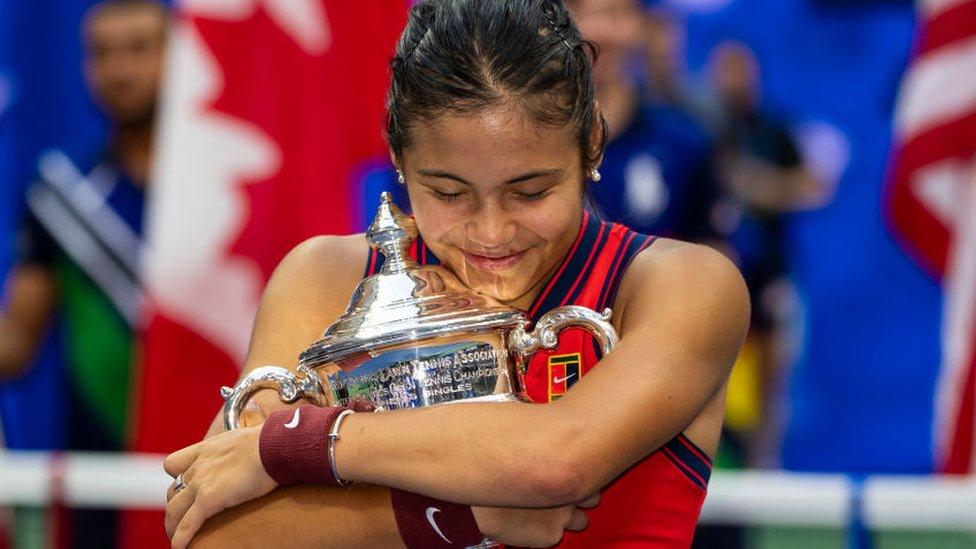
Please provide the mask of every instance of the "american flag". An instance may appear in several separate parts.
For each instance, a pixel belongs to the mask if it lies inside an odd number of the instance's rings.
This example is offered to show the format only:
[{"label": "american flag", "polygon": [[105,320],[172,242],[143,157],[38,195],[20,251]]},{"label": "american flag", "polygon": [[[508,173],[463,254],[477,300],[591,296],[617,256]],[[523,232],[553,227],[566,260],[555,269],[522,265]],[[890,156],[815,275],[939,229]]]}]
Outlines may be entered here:
[{"label": "american flag", "polygon": [[944,293],[942,323],[942,359],[935,398],[933,435],[936,468],[949,473],[968,473],[976,471],[976,295],[976,0],[926,0],[919,2],[918,34],[914,56],[902,83],[896,115],[894,155],[886,205],[889,224],[903,246],[941,285]]}]

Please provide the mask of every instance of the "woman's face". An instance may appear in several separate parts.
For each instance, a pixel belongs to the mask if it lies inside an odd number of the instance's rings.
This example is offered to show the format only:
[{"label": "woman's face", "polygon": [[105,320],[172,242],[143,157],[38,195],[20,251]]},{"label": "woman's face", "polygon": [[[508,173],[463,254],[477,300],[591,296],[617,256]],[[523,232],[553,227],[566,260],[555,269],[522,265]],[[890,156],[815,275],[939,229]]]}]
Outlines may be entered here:
[{"label": "woman's face", "polygon": [[402,151],[401,162],[415,219],[426,244],[467,286],[517,307],[528,307],[541,285],[558,266],[576,238],[582,217],[583,183],[579,148],[570,124],[563,128],[541,127],[519,111],[506,105],[463,115],[450,114],[415,123],[411,129],[411,144]]}]

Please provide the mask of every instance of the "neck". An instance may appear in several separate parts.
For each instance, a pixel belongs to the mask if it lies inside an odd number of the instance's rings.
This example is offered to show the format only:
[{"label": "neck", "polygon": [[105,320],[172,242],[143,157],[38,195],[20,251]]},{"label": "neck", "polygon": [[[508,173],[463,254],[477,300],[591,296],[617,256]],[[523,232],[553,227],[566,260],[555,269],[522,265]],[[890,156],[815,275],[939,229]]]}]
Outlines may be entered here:
[{"label": "neck", "polygon": [[151,162],[153,135],[153,127],[151,123],[141,124],[123,125],[116,128],[110,147],[119,165],[136,185],[144,186],[147,180]]},{"label": "neck", "polygon": [[725,111],[734,118],[741,119],[748,118],[754,114],[758,103],[756,98],[747,93],[741,92],[728,92],[721,98]]},{"label": "neck", "polygon": [[638,95],[636,86],[624,78],[616,78],[599,85],[597,95],[600,106],[608,125],[609,136],[611,140],[620,134],[630,125],[636,114],[638,103]]},{"label": "neck", "polygon": [[504,300],[500,302],[507,306],[524,311],[528,311],[534,304],[538,296],[543,290],[545,286],[551,279],[563,261],[561,260],[554,265],[552,269],[543,276],[539,281],[520,296],[510,300]]}]

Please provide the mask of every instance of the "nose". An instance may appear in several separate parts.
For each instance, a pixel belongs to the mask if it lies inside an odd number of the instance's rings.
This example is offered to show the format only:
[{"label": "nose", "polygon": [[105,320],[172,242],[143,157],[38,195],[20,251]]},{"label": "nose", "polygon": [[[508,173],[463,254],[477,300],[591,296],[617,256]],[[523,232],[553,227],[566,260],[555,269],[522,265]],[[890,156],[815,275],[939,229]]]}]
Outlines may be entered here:
[{"label": "nose", "polygon": [[505,208],[495,200],[490,200],[481,204],[477,210],[473,212],[466,225],[467,239],[484,251],[490,251],[503,248],[514,239],[516,231],[515,223],[507,214]]}]

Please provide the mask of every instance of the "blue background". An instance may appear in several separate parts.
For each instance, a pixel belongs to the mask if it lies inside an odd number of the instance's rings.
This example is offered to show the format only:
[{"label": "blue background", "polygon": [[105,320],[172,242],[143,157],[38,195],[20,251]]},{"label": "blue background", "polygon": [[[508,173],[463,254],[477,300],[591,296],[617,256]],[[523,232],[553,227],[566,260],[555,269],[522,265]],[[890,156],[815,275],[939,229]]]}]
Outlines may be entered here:
[{"label": "blue background", "polygon": [[[105,123],[86,92],[81,73],[80,18],[92,2],[73,0],[0,0],[0,83],[6,99],[0,106],[0,251],[0,274],[6,275],[16,249],[16,232],[23,210],[23,190],[34,174],[39,153],[50,148],[60,148],[76,158],[104,141]],[[37,364],[24,379],[0,386],[0,416],[3,420],[6,443],[11,448],[60,448],[63,443],[62,420],[62,390],[56,333],[52,336]]]},{"label": "blue background", "polygon": [[[850,144],[850,159],[832,203],[821,210],[792,216],[788,225],[790,269],[801,292],[803,348],[788,385],[788,410],[782,464],[790,469],[868,472],[928,472],[931,468],[932,395],[939,362],[940,293],[938,287],[907,258],[884,227],[880,205],[890,140],[891,115],[899,79],[909,55],[914,15],[908,3],[873,3],[861,7],[825,8],[803,0],[736,0],[714,13],[688,15],[688,63],[693,72],[701,69],[713,44],[729,37],[749,43],[757,52],[764,71],[763,97],[769,106],[790,123],[823,121],[841,130]],[[89,0],[0,0],[0,99],[0,113],[0,275],[8,270],[15,245],[15,230],[23,207],[22,193],[41,151],[54,146],[79,155],[104,141],[105,123],[85,92],[80,71],[79,22]],[[38,366],[25,379],[0,387],[0,409],[8,445],[20,448],[60,447],[57,350],[49,346]]]},{"label": "blue background", "polygon": [[799,288],[804,309],[802,321],[803,347],[788,387],[782,465],[788,469],[866,472],[929,472],[931,468],[932,401],[939,361],[939,329],[941,298],[938,286],[908,259],[887,230],[882,218],[883,183],[889,155],[892,116],[899,80],[908,60],[914,28],[914,11],[909,3],[867,3],[863,6],[825,7],[799,0],[781,1],[738,0],[716,13],[688,17],[688,59],[692,69],[701,69],[713,44],[722,39],[738,39],[755,48],[764,73],[763,96],[769,108],[793,123],[823,121],[843,131],[850,144],[850,159],[832,202],[822,210],[791,216],[788,250],[792,275]]}]

